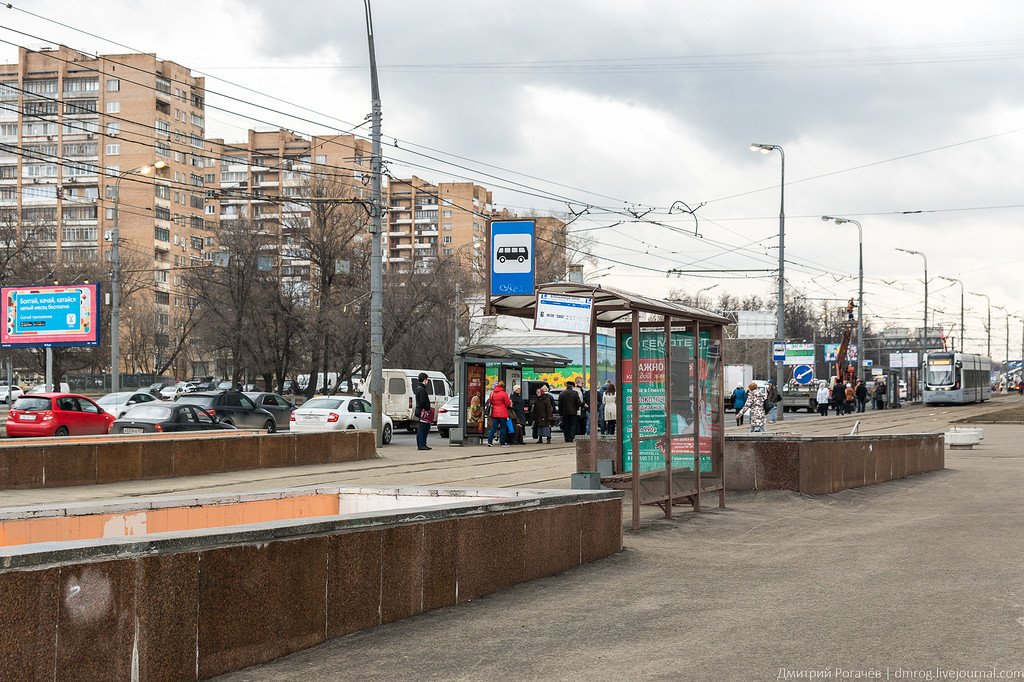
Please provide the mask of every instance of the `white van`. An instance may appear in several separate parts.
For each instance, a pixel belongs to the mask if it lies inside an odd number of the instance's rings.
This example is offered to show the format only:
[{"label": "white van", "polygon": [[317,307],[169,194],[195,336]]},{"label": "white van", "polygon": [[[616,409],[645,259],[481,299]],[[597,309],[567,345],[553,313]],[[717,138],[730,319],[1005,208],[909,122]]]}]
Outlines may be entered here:
[{"label": "white van", "polygon": [[[383,412],[393,419],[395,429],[405,428],[410,431],[415,430],[418,420],[415,414],[415,396],[413,389],[421,372],[425,372],[429,379],[427,387],[432,407],[437,410],[449,399],[453,396],[453,389],[451,384],[442,372],[407,369],[383,369],[384,392],[382,396]],[[363,397],[370,400],[369,381],[364,382]]]}]

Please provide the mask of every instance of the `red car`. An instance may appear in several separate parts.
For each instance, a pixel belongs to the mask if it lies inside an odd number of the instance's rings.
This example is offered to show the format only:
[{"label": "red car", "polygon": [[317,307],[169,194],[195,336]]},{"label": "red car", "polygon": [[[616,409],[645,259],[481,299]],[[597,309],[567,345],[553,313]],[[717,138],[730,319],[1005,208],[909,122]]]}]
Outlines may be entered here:
[{"label": "red car", "polygon": [[90,399],[80,395],[65,393],[41,393],[25,395],[15,400],[9,411],[6,426],[6,432],[9,437],[87,435],[94,434],[106,434],[116,418],[106,412]]}]

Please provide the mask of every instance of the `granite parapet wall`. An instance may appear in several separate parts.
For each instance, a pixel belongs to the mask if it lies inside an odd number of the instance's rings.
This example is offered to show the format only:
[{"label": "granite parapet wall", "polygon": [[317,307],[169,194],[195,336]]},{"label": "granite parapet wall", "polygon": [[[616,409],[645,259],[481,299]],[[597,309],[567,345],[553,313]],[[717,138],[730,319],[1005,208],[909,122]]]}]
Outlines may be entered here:
[{"label": "granite parapet wall", "polygon": [[944,468],[944,434],[892,434],[845,436],[803,436],[776,434],[752,435],[727,435],[724,461],[726,486],[730,490],[790,490],[807,494],[822,494],[879,483]]},{"label": "granite parapet wall", "polygon": [[473,600],[518,583],[555,574],[618,552],[622,545],[622,497],[589,502],[554,505],[305,536],[164,553],[146,553],[122,559],[82,561],[0,572],[0,601],[4,606],[6,636],[0,639],[0,679],[49,680],[71,677],[81,680],[203,680],[268,661],[338,637],[435,609]]},{"label": "granite parapet wall", "polygon": [[371,459],[377,456],[373,431],[348,431],[316,433],[241,433],[222,436],[178,437],[133,437],[83,439],[65,443],[10,442],[0,446],[0,489],[52,488],[198,475],[256,469],[335,463]]}]

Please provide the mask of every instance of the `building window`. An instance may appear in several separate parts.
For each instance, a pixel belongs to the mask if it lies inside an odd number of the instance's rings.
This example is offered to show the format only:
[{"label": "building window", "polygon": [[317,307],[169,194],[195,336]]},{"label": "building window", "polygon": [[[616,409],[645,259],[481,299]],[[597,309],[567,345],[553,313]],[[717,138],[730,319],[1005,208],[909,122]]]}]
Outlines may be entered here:
[{"label": "building window", "polygon": [[162,199],[170,199],[170,190],[168,185],[157,184],[154,186],[155,196]]},{"label": "building window", "polygon": [[159,292],[155,292],[155,303],[162,305],[169,305],[170,301],[170,296],[168,292]]},{"label": "building window", "polygon": [[444,223],[443,224],[443,229],[446,230],[452,230],[452,223],[450,222],[446,222]]},{"label": "building window", "polygon": [[[169,228],[159,227],[155,227],[155,239],[164,242],[170,242],[170,232]],[[162,280],[166,282],[166,279]]]},{"label": "building window", "polygon": [[105,148],[105,153],[108,155],[119,155],[120,144],[115,143],[113,144],[107,144]]},{"label": "building window", "polygon": [[166,207],[160,206],[156,206],[154,209],[156,219],[166,220],[170,220],[170,209]]},{"label": "building window", "polygon": [[118,79],[108,79],[106,82],[106,92],[118,92],[120,89],[120,83]]},{"label": "building window", "polygon": [[112,221],[116,218],[116,209],[111,207],[112,208],[106,208],[104,212],[105,220]]},{"label": "building window", "polygon": [[115,122],[108,122],[106,125],[106,134],[109,136],[115,136],[119,135],[120,131],[120,122],[113,121]]},{"label": "building window", "polygon": [[442,239],[442,244],[448,245],[447,244],[452,244],[452,237],[450,236],[444,236]]},{"label": "building window", "polygon": [[154,271],[154,281],[157,283],[162,283],[166,284],[168,281],[168,275],[166,270],[159,269]]},{"label": "building window", "polygon": [[96,76],[91,78],[64,78],[64,93],[94,93],[99,91],[99,80]]},{"label": "building window", "polygon": [[443,217],[446,218],[451,218],[452,216],[452,211],[450,210],[444,210],[443,213]]},{"label": "building window", "polygon": [[120,113],[120,101],[107,101],[105,107],[105,111],[109,114],[116,113]]}]

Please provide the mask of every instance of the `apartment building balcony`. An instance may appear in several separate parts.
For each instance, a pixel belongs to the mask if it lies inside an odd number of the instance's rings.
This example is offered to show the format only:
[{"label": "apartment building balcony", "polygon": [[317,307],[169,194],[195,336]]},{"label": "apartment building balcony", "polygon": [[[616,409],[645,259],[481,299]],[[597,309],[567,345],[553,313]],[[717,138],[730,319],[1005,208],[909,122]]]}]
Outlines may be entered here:
[{"label": "apartment building balcony", "polygon": [[404,217],[392,216],[390,221],[392,225],[401,224],[406,225],[410,225],[414,222],[411,217]]}]

